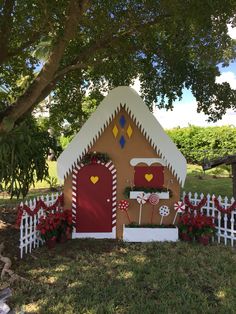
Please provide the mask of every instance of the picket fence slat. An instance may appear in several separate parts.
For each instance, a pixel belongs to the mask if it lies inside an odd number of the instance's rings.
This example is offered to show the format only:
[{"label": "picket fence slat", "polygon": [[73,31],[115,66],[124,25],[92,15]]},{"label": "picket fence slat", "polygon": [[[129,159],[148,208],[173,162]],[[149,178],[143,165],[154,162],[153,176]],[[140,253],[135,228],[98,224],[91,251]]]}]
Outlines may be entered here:
[{"label": "picket fence slat", "polygon": [[[213,201],[214,195],[207,194],[206,196],[207,200],[206,204],[201,208],[200,212],[205,214],[208,216],[213,218],[216,226],[216,235],[213,240],[226,245],[230,244],[232,247],[235,246],[236,240],[236,210],[233,210],[229,215],[221,213],[215,206]],[[33,249],[38,248],[43,242],[39,236],[37,229],[37,225],[39,221],[40,217],[45,216],[45,211],[41,207],[37,213],[32,218],[25,210],[23,213],[20,226],[20,256],[22,259],[24,254],[31,253]],[[59,197],[59,193],[54,194],[53,194],[35,198],[25,203],[33,211],[36,206],[36,201],[41,199],[47,206],[53,205]],[[199,195],[196,193],[187,193],[184,191],[181,198],[183,201],[186,194],[189,198],[190,202],[194,205],[198,205],[204,196],[203,192]],[[229,200],[226,196],[223,200],[221,196],[218,196],[218,200],[222,206],[226,209],[232,205],[234,201],[234,197]],[[61,208],[57,206],[56,211],[62,210]],[[23,206],[22,202],[19,206]],[[197,214],[196,210],[194,214]]]},{"label": "picket fence slat", "polygon": [[[216,227],[216,236],[212,239],[217,241],[218,243],[222,243],[226,245],[230,244],[232,247],[235,246],[236,238],[236,212],[235,208],[230,214],[222,214],[215,206],[213,200],[216,196],[207,194],[207,201],[205,205],[201,208],[200,212],[205,214],[209,217],[213,217]],[[190,201],[194,205],[198,205],[201,200],[204,196],[202,193],[199,196],[197,193],[193,193],[189,192],[190,193],[183,192],[181,199],[184,200],[184,197],[187,195]],[[228,199],[228,196],[223,199],[220,195],[217,198],[220,204],[226,209],[230,207],[234,202],[234,198]]]},{"label": "picket fence slat", "polygon": [[[31,253],[33,249],[38,248],[43,242],[39,235],[39,232],[37,231],[37,227],[40,217],[45,216],[45,212],[43,208],[40,208],[38,212],[33,216],[29,215],[26,211],[23,211],[20,227],[20,246],[19,244],[20,252],[20,256],[22,259],[24,254]],[[58,193],[39,197],[33,199],[28,202],[26,200],[25,205],[27,206],[33,211],[36,207],[36,202],[41,199],[45,203],[47,207],[53,205],[59,197]],[[60,211],[61,209],[60,204],[55,211]],[[21,207],[25,204],[21,203],[20,205]]]}]

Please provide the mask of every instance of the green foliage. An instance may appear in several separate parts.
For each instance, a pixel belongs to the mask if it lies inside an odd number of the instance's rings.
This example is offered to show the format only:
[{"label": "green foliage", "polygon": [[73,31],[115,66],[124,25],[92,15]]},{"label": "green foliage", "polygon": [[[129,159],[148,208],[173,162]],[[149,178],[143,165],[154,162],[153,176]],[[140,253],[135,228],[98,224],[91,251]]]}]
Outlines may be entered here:
[{"label": "green foliage", "polygon": [[[73,88],[71,84],[76,84],[76,81],[72,81],[68,82],[63,82],[59,84],[54,96],[53,102],[51,103],[50,110],[49,125],[54,129],[56,133],[62,133],[70,138],[78,131],[89,117],[96,109],[98,105],[103,98],[102,94],[97,91],[92,92],[89,96],[85,96],[83,91],[78,88]],[[61,88],[58,87],[61,86]]]},{"label": "green foliage", "polygon": [[0,135],[0,189],[8,192],[12,196],[10,197],[16,196],[17,198],[21,196],[25,197],[27,194],[31,185],[36,181],[45,179],[48,175],[48,167],[46,160],[48,153],[50,147],[55,149],[54,145],[55,143],[51,137],[50,139],[48,132],[40,130],[36,123],[32,118],[29,118],[17,128],[12,131],[7,135]]},{"label": "green foliage", "polygon": [[200,165],[204,159],[211,159],[224,156],[236,153],[236,128],[232,126],[212,127],[204,127],[191,126],[184,128],[175,128],[171,130],[167,130],[168,135],[170,136],[187,160],[188,163],[198,164]]},{"label": "green foliage", "polygon": [[[89,1],[87,10],[77,19],[76,34],[66,45],[64,52],[57,65],[53,77],[48,80],[37,100],[31,107],[51,93],[53,100],[50,110],[53,127],[57,126],[62,128],[65,120],[71,125],[73,130],[78,130],[87,118],[86,112],[82,109],[86,90],[90,98],[88,106],[89,110],[104,96],[100,93],[119,85],[128,85],[138,76],[141,83],[141,93],[150,108],[155,101],[159,107],[171,108],[174,101],[182,97],[182,90],[186,88],[191,90],[198,101],[198,110],[210,115],[212,120],[220,118],[227,108],[235,108],[236,100],[236,92],[230,88],[229,83],[217,84],[215,79],[219,74],[219,64],[226,66],[235,59],[235,41],[228,36],[227,24],[231,22],[235,23],[235,1],[221,0],[189,1],[183,0],[161,1],[151,0],[147,2],[142,0],[130,1],[125,0],[107,1]],[[19,1],[2,1],[0,5],[0,44],[1,48],[0,59],[0,85],[8,89],[8,93],[0,93],[0,107],[3,111],[1,119],[8,114],[4,109],[20,97],[25,97],[28,103],[27,95],[35,89],[29,84],[35,80],[39,70],[46,62],[53,63],[53,53],[57,44],[63,40],[65,19],[68,11],[69,0],[34,1],[23,0]],[[6,5],[13,3],[8,17],[6,13]],[[21,80],[25,84],[18,84]],[[22,107],[26,104],[19,103]]]},{"label": "green foliage", "polygon": [[60,137],[59,140],[60,144],[62,148],[62,150],[65,150],[66,148],[73,138],[73,134],[72,136],[64,136],[64,135]]},{"label": "green foliage", "polygon": [[45,178],[45,180],[49,185],[51,191],[55,191],[57,190],[58,182],[58,181],[56,177],[48,176],[49,177]]}]

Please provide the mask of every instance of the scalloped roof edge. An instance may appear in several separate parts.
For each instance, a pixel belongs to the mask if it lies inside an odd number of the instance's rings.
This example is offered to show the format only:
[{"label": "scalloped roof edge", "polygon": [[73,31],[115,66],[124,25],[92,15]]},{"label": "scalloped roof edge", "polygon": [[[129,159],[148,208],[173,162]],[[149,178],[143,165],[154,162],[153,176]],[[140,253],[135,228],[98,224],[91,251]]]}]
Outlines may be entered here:
[{"label": "scalloped roof edge", "polygon": [[112,89],[99,105],[96,110],[85,123],[77,134],[69,144],[66,149],[62,152],[57,161],[57,172],[60,179],[65,179],[78,163],[83,155],[87,153],[92,146],[98,139],[101,134],[123,105],[128,113],[135,122],[137,126],[141,128],[142,133],[154,149],[166,162],[168,168],[177,179],[183,188],[187,171],[187,165],[186,160],[182,154],[167,134],[154,116],[149,110],[142,99],[134,89],[124,86],[122,86]]}]

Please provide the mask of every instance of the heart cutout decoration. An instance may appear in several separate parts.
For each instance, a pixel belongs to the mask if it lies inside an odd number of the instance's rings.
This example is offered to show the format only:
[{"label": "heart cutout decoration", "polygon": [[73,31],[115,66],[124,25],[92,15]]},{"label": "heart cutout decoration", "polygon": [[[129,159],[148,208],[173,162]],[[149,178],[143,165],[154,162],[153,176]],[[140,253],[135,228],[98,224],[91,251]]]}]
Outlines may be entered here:
[{"label": "heart cutout decoration", "polygon": [[145,178],[149,183],[153,178],[153,174],[149,173],[148,173],[146,175],[145,173]]},{"label": "heart cutout decoration", "polygon": [[90,180],[93,184],[95,184],[99,181],[99,177],[97,176],[92,176],[91,175]]}]

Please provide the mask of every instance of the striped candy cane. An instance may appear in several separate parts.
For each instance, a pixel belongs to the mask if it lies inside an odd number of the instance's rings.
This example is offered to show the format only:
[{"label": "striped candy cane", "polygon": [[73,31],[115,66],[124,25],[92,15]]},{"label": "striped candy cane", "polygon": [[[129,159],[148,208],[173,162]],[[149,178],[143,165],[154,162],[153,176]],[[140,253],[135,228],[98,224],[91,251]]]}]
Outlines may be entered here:
[{"label": "striped candy cane", "polygon": [[142,209],[142,205],[146,203],[150,195],[150,193],[146,193],[143,192],[139,193],[137,197],[137,201],[140,205],[139,214],[139,226],[141,223]]}]

